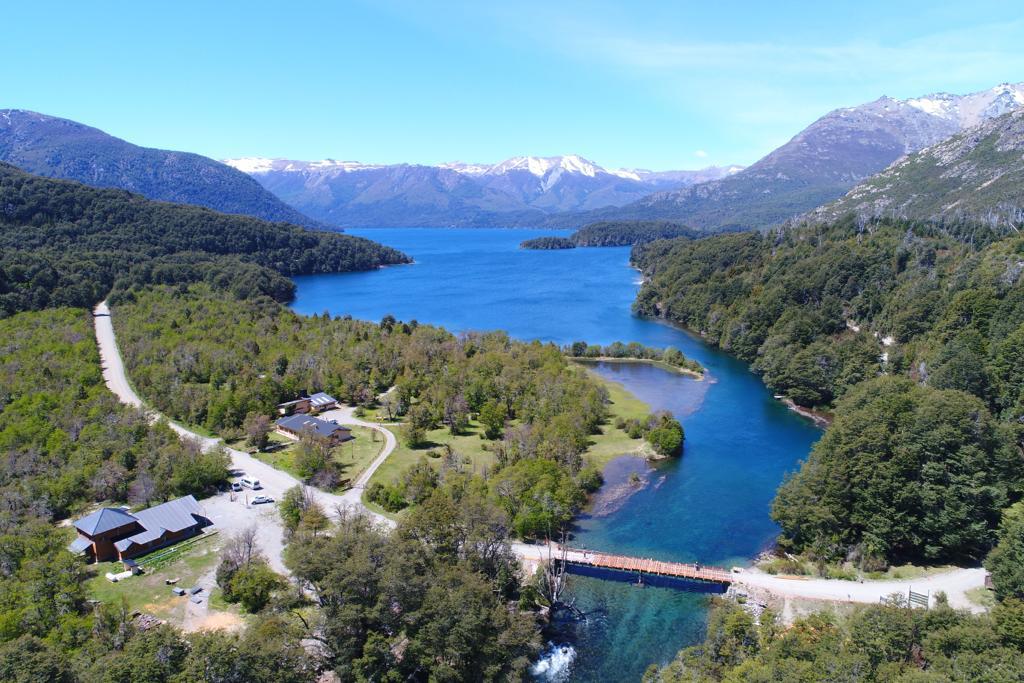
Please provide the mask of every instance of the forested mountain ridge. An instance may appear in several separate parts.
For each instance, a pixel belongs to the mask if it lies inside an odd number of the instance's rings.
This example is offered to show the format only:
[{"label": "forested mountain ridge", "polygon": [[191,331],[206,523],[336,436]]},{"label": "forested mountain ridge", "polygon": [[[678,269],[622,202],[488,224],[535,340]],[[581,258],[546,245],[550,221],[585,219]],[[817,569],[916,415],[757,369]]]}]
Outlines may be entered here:
[{"label": "forested mountain ridge", "polygon": [[405,254],[365,239],[347,235],[307,230],[293,225],[219,213],[201,207],[153,201],[121,190],[91,188],[80,183],[37,177],[0,162],[0,317],[20,311],[63,305],[92,306],[114,287],[122,290],[138,284],[207,281],[241,294],[264,293],[283,301],[291,298],[295,286],[286,276],[297,274],[371,269],[384,265],[410,262]]},{"label": "forested mountain ridge", "polygon": [[[873,222],[860,228],[849,219],[835,224],[808,225],[764,233],[740,233],[695,240],[667,240],[634,247],[632,260],[648,277],[634,305],[639,313],[664,317],[698,332],[709,341],[754,364],[771,388],[806,406],[828,406],[852,384],[887,370],[937,382],[947,358],[941,352],[951,339],[974,330],[987,342],[1007,339],[1024,320],[1024,295],[1020,283],[1024,265],[1024,238],[1010,230],[1002,232],[983,226],[956,225],[947,227],[901,222]],[[1018,403],[1009,386],[1002,385],[995,395],[988,383],[983,387],[960,386],[1008,408]],[[970,312],[973,305],[982,306],[976,316]]]},{"label": "forested mountain ridge", "polygon": [[1024,111],[1016,111],[988,121],[944,141],[901,159],[882,172],[859,184],[841,199],[819,208],[807,215],[806,220],[833,221],[846,213],[853,213],[861,220],[877,217],[888,217],[946,222],[969,221],[999,225],[1024,226]]},{"label": "forested mountain ridge", "polygon": [[834,421],[798,472],[780,487],[772,513],[783,529],[780,544],[822,561],[851,560],[868,569],[906,562],[979,562],[996,542],[1001,512],[1024,492],[1024,237],[1009,229],[963,224],[944,226],[894,221],[858,225],[850,218],[835,224],[814,224],[788,229],[656,242],[635,247],[632,256],[646,276],[635,310],[678,322],[751,363],[770,388],[802,405],[834,409]]},{"label": "forested mountain ridge", "polygon": [[286,204],[245,174],[215,160],[191,153],[140,147],[96,129],[74,121],[23,110],[0,110],[0,160],[37,175],[78,181],[95,187],[123,189],[140,194],[150,199],[203,206],[223,213],[249,215],[271,221],[287,222],[312,228],[322,228],[321,224]]},{"label": "forested mountain ridge", "polygon": [[854,107],[837,109],[820,118],[783,145],[745,169],[729,177],[669,192],[657,193],[621,208],[598,210],[570,217],[583,222],[658,219],[679,221],[708,233],[728,228],[758,229],[781,223],[844,195],[854,184],[881,171],[902,156],[944,140],[962,129],[1021,107],[1024,102],[1024,84],[1005,84],[965,96],[938,94],[904,101],[887,97]]}]

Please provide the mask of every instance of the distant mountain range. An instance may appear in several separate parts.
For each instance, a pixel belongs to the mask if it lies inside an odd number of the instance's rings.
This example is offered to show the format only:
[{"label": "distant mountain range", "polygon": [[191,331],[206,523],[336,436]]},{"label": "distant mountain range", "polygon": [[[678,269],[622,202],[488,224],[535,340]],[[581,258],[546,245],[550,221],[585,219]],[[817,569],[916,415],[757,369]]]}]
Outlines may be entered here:
[{"label": "distant mountain range", "polygon": [[1024,106],[1024,84],[1006,84],[965,96],[944,93],[904,100],[883,97],[873,102],[830,112],[796,135],[793,139],[749,167],[727,177],[673,191],[656,193],[623,207],[590,212],[565,218],[562,223],[569,227],[593,221],[666,219],[681,222],[706,232],[732,228],[760,228],[777,224],[843,196],[857,183],[881,171],[901,157],[949,138],[962,130]]},{"label": "distant mountain range", "polygon": [[860,219],[879,218],[904,218],[944,222],[963,220],[1000,225],[1024,226],[1024,108],[986,121],[944,141],[901,159],[882,172],[859,184],[841,199],[811,212],[807,217],[816,221],[829,221],[849,213],[856,214]]},{"label": "distant mountain range", "polygon": [[140,147],[80,123],[24,110],[0,109],[0,159],[35,175],[78,181],[96,187],[125,189],[151,199],[204,206],[224,213],[249,215],[271,221],[282,221],[309,227],[325,227],[280,200],[247,175],[216,161],[196,154]]},{"label": "distant mountain range", "polygon": [[608,170],[577,155],[547,157],[516,156],[494,165],[456,162],[433,166],[407,164],[381,165],[329,160],[314,162],[258,158],[227,159],[223,162],[254,177],[268,190],[302,212],[325,223],[345,227],[412,226],[522,226],[543,224],[551,217],[578,211],[626,205],[659,190],[673,189],[721,178],[741,170],[741,166],[713,167],[695,171],[671,171],[657,172],[638,169]]}]

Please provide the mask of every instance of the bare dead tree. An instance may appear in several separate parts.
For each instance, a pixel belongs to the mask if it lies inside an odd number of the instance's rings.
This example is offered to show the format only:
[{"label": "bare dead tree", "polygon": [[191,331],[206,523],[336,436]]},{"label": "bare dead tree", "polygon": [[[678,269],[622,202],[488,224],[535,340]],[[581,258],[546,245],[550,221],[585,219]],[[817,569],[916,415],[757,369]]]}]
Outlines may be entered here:
[{"label": "bare dead tree", "polygon": [[575,597],[567,597],[567,548],[565,542],[565,531],[562,535],[562,542],[558,544],[559,550],[557,561],[553,555],[551,539],[547,539],[548,558],[541,565],[542,575],[539,589],[542,596],[549,604],[552,616],[559,611],[567,611],[577,618],[586,619],[585,614],[575,606]]}]

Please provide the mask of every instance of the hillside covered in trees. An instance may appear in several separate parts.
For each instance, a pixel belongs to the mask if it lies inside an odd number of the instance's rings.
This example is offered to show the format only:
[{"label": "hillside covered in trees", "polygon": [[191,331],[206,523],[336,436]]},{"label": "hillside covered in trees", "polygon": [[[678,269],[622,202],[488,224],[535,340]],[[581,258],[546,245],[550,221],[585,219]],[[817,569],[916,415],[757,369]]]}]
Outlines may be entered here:
[{"label": "hillside covered in trees", "polygon": [[54,306],[91,306],[112,291],[150,283],[173,284],[201,281],[244,295],[251,292],[265,294],[285,302],[295,291],[289,275],[373,269],[382,265],[408,262],[409,258],[395,250],[362,238],[308,230],[283,223],[272,223],[248,217],[222,214],[198,207],[157,202],[119,190],[99,190],[75,182],[43,179],[0,163],[0,316]]},{"label": "hillside covered in trees", "polygon": [[832,612],[819,612],[799,619],[788,629],[770,612],[763,614],[758,625],[748,613],[731,603],[719,603],[712,611],[704,641],[680,652],[677,658],[663,668],[652,666],[643,678],[643,683],[694,683],[768,681],[784,681],[788,683],[818,683],[822,681],[857,681],[862,683],[980,681],[1007,683],[1019,680],[1024,666],[1024,603],[1016,599],[998,605],[988,614],[976,615],[952,609],[941,601],[933,610],[908,609],[903,598],[885,604],[859,607],[843,618]]},{"label": "hillside covered in trees", "polygon": [[770,388],[802,405],[834,410],[835,420],[799,472],[781,487],[772,512],[783,528],[782,545],[826,561],[853,560],[866,569],[897,561],[980,561],[996,542],[1001,511],[1021,496],[1024,401],[1024,237],[975,225],[940,226],[899,222],[873,222],[863,228],[850,221],[775,231],[657,242],[635,248],[633,258],[648,278],[635,303],[639,313],[664,317],[700,333],[709,341],[752,363]]},{"label": "hillside covered in trees", "polygon": [[286,222],[315,229],[325,227],[282,201],[249,176],[227,165],[198,154],[141,147],[78,122],[25,110],[0,109],[0,162],[9,163],[27,172],[45,177],[77,181],[95,187],[120,189],[140,194],[150,199],[201,206],[224,213],[247,215],[274,222]]}]

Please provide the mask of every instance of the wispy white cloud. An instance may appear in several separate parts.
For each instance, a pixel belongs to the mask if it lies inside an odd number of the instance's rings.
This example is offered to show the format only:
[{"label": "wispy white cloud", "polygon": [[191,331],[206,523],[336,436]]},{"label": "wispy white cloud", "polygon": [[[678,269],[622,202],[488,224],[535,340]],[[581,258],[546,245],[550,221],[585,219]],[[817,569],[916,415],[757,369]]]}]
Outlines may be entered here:
[{"label": "wispy white cloud", "polygon": [[940,90],[963,92],[995,85],[1000,80],[1024,80],[1024,54],[1019,37],[1024,34],[1024,20],[971,26],[892,42],[857,40],[835,43],[723,41],[665,39],[621,26],[580,21],[580,15],[560,16],[556,12],[546,20],[519,26],[525,34],[570,58],[642,84],[683,112],[698,113],[710,126],[727,127],[754,146],[752,159],[782,143],[812,121],[836,107],[851,106],[882,96],[911,97]]},{"label": "wispy white cloud", "polygon": [[708,153],[705,150],[699,149],[694,152],[695,157],[703,159],[708,157]]}]

